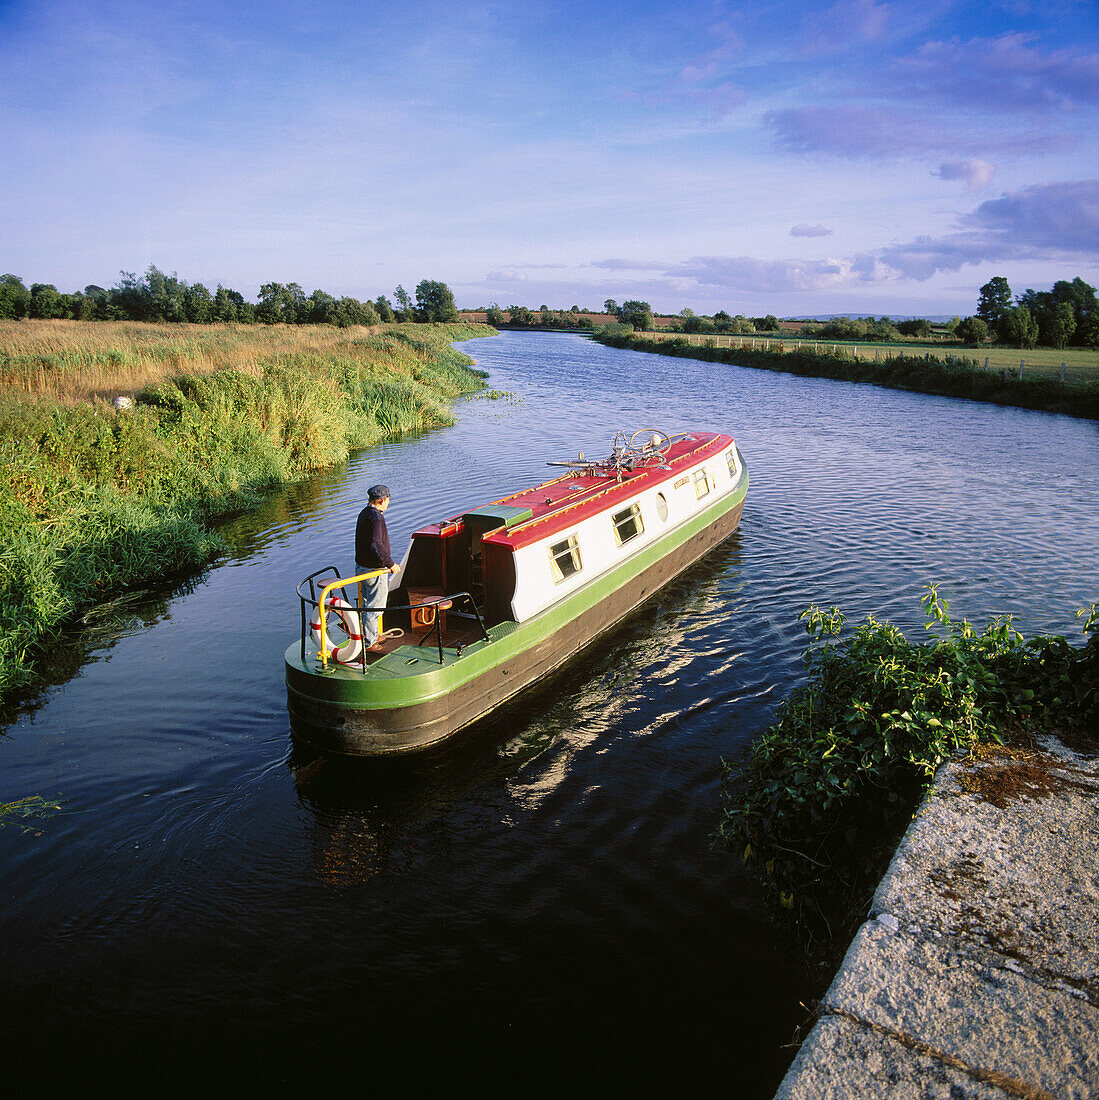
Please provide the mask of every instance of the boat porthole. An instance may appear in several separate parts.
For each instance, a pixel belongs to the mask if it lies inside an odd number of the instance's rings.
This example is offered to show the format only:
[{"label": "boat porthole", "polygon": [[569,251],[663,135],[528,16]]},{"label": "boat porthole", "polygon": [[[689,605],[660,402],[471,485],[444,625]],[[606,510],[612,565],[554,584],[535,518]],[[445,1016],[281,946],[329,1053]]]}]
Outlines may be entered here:
[{"label": "boat porthole", "polygon": [[668,508],[667,501],[663,493],[656,494],[656,507],[658,515],[661,521],[667,521],[668,515]]}]

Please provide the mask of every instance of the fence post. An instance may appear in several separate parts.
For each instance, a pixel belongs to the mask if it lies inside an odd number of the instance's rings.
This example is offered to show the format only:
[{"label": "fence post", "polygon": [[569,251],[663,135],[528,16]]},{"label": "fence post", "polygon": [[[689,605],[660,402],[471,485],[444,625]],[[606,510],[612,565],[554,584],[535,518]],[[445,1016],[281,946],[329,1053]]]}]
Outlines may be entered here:
[{"label": "fence post", "polygon": [[1060,372],[1060,381],[1063,385],[1064,382],[1065,368],[1066,365],[1064,360],[1061,365]]},{"label": "fence post", "polygon": [[1022,380],[1025,360],[1021,358],[1018,374],[1018,379]]},{"label": "fence post", "polygon": [[986,356],[984,365],[986,370],[988,369],[989,365],[989,358],[990,357]]}]

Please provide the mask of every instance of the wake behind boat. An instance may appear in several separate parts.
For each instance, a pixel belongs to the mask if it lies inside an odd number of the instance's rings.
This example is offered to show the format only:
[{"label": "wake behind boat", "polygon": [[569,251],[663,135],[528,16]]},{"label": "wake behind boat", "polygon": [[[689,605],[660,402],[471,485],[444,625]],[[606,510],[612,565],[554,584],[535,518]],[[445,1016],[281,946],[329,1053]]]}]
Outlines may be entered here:
[{"label": "wake behind boat", "polygon": [[549,463],[569,468],[565,475],[415,531],[385,613],[381,649],[373,652],[362,647],[360,581],[374,574],[343,578],[333,565],[317,571],[298,585],[302,636],[285,651],[285,667],[291,730],[299,742],[328,752],[367,757],[413,752],[441,742],[558,667],[732,533],[739,526],[749,475],[731,435],[703,432],[669,434],[645,429],[616,437],[609,458]]}]

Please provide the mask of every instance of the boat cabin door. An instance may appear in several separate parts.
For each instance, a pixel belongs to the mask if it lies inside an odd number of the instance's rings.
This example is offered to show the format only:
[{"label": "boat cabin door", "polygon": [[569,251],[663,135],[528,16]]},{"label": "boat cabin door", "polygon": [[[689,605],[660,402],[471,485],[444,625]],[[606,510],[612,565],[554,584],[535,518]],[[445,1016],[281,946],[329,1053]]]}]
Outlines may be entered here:
[{"label": "boat cabin door", "polygon": [[470,590],[479,608],[491,623],[510,617],[510,604],[515,584],[514,571],[511,565],[511,553],[498,546],[486,547],[483,541],[486,536],[530,519],[533,514],[529,508],[495,505],[463,516],[465,533],[469,540]]}]

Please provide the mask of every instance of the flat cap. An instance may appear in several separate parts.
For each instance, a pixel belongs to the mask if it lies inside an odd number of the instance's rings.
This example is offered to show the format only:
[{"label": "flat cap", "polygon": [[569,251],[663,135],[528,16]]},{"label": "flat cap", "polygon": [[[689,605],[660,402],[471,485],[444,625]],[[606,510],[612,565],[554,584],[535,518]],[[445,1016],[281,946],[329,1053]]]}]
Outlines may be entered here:
[{"label": "flat cap", "polygon": [[370,501],[378,501],[389,498],[391,495],[389,487],[383,484],[378,484],[368,488],[368,497]]}]

